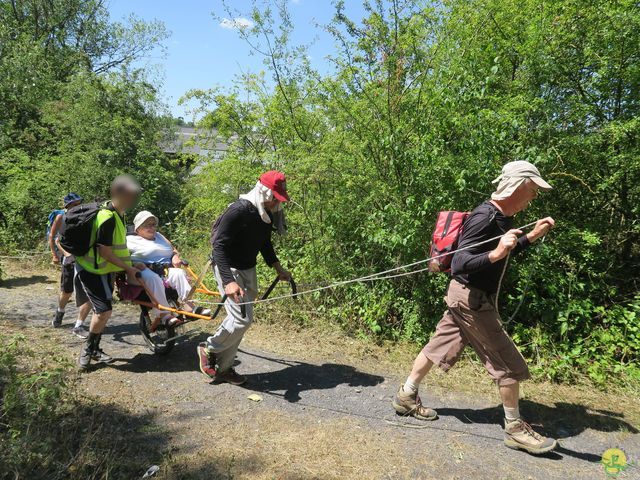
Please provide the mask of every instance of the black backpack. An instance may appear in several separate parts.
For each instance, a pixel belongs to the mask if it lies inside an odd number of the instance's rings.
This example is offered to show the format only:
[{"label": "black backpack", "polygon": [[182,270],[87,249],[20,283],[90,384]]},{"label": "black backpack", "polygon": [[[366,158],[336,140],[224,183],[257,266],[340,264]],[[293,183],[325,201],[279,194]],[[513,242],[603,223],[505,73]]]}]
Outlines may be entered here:
[{"label": "black backpack", "polygon": [[105,204],[99,203],[89,203],[76,206],[68,210],[64,215],[61,230],[60,244],[64,250],[75,256],[84,256],[94,245],[91,244],[91,236],[94,220],[100,210],[109,208]]}]

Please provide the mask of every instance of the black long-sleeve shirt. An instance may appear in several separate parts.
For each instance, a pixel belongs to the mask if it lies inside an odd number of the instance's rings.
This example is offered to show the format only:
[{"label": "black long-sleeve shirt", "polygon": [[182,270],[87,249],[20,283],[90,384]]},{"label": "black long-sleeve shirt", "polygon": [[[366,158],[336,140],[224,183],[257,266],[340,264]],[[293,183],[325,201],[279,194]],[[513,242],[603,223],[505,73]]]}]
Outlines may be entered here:
[{"label": "black long-sleeve shirt", "polygon": [[[455,253],[452,260],[452,276],[461,283],[474,287],[490,294],[496,293],[506,258],[491,264],[489,258],[489,252],[496,248],[500,240],[496,239],[485,244]],[[513,217],[507,217],[490,202],[486,201],[473,210],[463,225],[463,230],[458,245],[458,249],[481,242],[505,233],[513,227]],[[512,254],[519,253],[531,244],[524,234],[519,238],[517,246],[512,250]]]},{"label": "black long-sleeve shirt", "polygon": [[213,260],[218,268],[224,285],[235,281],[230,269],[234,268],[243,270],[255,267],[257,262],[257,254],[261,253],[266,263],[271,266],[278,261],[271,241],[272,229],[272,224],[267,224],[262,220],[256,207],[249,201],[241,199],[230,205],[214,226],[215,233],[213,240]]}]

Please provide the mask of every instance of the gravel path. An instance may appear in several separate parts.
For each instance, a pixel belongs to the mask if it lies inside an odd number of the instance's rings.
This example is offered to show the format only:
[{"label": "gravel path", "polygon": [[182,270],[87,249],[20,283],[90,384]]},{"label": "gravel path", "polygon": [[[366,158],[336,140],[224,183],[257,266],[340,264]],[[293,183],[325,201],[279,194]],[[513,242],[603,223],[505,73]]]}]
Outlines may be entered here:
[{"label": "gravel path", "polygon": [[[82,377],[81,386],[88,392],[109,401],[128,403],[140,411],[153,413],[159,427],[168,432],[171,451],[197,457],[210,447],[219,452],[233,442],[233,474],[240,478],[258,477],[269,451],[281,458],[288,449],[304,448],[304,435],[298,437],[296,432],[307,430],[315,436],[310,442],[316,454],[325,452],[337,471],[344,467],[344,478],[361,478],[368,466],[374,478],[427,478],[606,479],[600,460],[603,452],[612,447],[622,448],[631,460],[640,460],[640,434],[612,404],[611,411],[594,412],[578,404],[556,403],[553,408],[524,399],[521,408],[526,416],[544,425],[544,432],[561,440],[561,448],[555,453],[540,457],[506,449],[502,444],[501,408],[480,396],[476,398],[456,392],[426,391],[422,393],[423,401],[438,410],[440,418],[427,424],[394,416],[390,408],[390,401],[399,380],[382,372],[363,372],[352,366],[329,362],[318,364],[302,359],[282,358],[276,354],[242,346],[237,368],[250,379],[246,388],[210,384],[197,369],[195,351],[197,337],[180,343],[168,357],[154,356],[146,349],[135,324],[137,310],[130,306],[117,305],[114,316],[104,335],[103,348],[118,360],[109,367],[99,367]],[[23,278],[11,278],[0,285],[0,319],[25,327],[25,331],[45,332],[75,355],[82,342],[69,334],[68,325],[75,316],[75,307],[69,307],[65,327],[55,330],[47,326],[54,308],[56,285],[47,275],[33,275]],[[329,466],[324,474],[311,471],[292,455],[282,465],[286,470],[278,478],[336,478]],[[617,478],[640,478],[640,469],[631,468]],[[260,395],[263,401],[253,402],[246,397],[253,393]],[[225,432],[235,429],[235,440],[225,438]],[[278,419],[277,427],[264,423],[270,418]],[[299,439],[291,447],[285,446],[292,436]],[[339,437],[341,427],[347,432],[345,439]],[[266,445],[259,442],[269,435]],[[378,466],[371,458],[381,460]],[[213,456],[220,461],[221,453]]]}]

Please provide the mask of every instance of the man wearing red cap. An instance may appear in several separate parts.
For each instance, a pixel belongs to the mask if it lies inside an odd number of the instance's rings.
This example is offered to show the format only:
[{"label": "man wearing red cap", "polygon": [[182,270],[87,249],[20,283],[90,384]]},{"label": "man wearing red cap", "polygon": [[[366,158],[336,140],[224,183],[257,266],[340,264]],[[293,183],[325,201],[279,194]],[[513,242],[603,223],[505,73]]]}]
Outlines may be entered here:
[{"label": "man wearing red cap", "polygon": [[[272,231],[276,230],[280,234],[284,234],[286,227],[281,203],[290,200],[286,190],[286,179],[283,173],[276,171],[268,171],[260,176],[259,180],[251,191],[230,205],[224,213],[215,222],[211,238],[213,250],[214,271],[219,289],[228,296],[224,304],[227,316],[216,332],[197,348],[200,370],[206,375],[219,381],[239,385],[245,382],[246,378],[236,373],[232,366],[240,343],[253,318],[253,305],[246,302],[252,302],[258,294],[256,268],[258,252],[262,255],[266,263],[276,270],[281,280],[289,281],[292,275],[282,267],[275,253],[271,239]],[[244,316],[239,302],[246,307]]]}]

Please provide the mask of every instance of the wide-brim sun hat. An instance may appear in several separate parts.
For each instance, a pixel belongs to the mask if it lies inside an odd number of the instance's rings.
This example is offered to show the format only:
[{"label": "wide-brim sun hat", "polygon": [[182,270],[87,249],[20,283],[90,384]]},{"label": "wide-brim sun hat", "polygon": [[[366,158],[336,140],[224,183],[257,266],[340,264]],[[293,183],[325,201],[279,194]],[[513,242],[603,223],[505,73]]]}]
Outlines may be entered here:
[{"label": "wide-brim sun hat", "polygon": [[156,222],[158,222],[158,218],[150,212],[145,210],[143,210],[138,213],[135,217],[133,222],[135,231],[139,229],[148,219],[152,218],[156,220]]},{"label": "wide-brim sun hat", "polygon": [[543,191],[548,191],[552,189],[551,185],[543,179],[537,167],[528,161],[520,160],[507,163],[504,165],[500,176],[493,180],[492,184],[498,184],[496,190],[492,195],[492,199],[497,200],[504,199],[512,195],[515,191],[524,181],[528,179],[532,181]]}]

